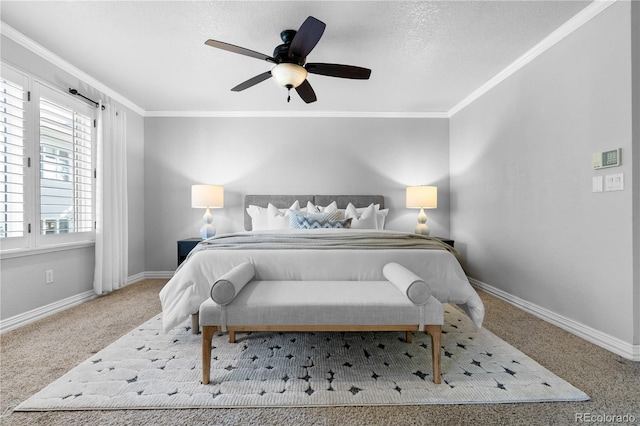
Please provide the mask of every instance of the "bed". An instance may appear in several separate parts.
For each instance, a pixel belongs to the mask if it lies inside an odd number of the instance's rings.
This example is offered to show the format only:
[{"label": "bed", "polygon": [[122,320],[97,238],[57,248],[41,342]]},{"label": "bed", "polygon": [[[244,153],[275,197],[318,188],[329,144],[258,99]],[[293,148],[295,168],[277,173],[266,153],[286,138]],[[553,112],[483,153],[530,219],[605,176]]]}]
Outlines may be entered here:
[{"label": "bed", "polygon": [[[411,270],[431,286],[431,294],[442,303],[458,304],[479,328],[482,324],[485,310],[482,301],[470,284],[456,257],[456,251],[439,240],[409,233],[386,230],[384,226],[385,209],[383,196],[373,195],[246,195],[245,200],[245,231],[213,237],[202,242],[192,251],[160,293],[163,312],[163,328],[166,333],[198,312],[201,304],[210,297],[210,286],[220,277],[239,264],[247,261],[255,266],[257,280],[272,280],[377,281],[384,280],[382,269],[385,264],[395,262]],[[312,229],[284,229],[292,221],[289,210],[297,207],[301,211],[314,207],[314,213],[325,213],[332,208],[344,213],[349,209],[355,214],[352,228]],[[255,219],[256,207],[263,213],[276,210],[280,213],[275,219],[280,229],[267,229]],[[363,217],[372,211],[372,205],[376,220],[375,228],[360,228],[362,224],[370,223],[371,216]]]}]

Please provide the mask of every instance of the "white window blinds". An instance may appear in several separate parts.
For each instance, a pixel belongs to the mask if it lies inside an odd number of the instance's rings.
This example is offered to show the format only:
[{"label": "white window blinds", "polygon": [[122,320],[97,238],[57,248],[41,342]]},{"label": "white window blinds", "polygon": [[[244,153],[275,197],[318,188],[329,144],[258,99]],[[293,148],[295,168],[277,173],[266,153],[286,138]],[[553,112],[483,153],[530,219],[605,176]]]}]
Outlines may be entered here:
[{"label": "white window blinds", "polygon": [[83,232],[91,232],[93,228],[92,196],[93,186],[92,148],[93,144],[93,118],[45,97],[40,97],[40,118],[39,122],[40,136],[40,231],[41,235]]},{"label": "white window blinds", "polygon": [[95,146],[96,132],[95,123],[96,111],[95,107],[39,80],[5,62],[0,60],[0,165],[0,255],[12,257],[31,250],[38,250],[52,246],[92,242],[95,237]]},{"label": "white window blinds", "polygon": [[22,86],[7,79],[0,78],[0,134],[1,140],[0,144],[2,167],[0,175],[2,190],[2,197],[0,223],[0,238],[23,237],[25,233],[25,148],[25,110],[26,92]]}]

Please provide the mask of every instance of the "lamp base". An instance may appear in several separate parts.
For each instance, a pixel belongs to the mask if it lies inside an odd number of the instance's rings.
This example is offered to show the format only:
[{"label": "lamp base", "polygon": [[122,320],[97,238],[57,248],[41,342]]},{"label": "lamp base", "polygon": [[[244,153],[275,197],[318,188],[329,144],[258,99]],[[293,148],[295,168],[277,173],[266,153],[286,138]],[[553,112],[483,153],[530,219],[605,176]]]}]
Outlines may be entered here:
[{"label": "lamp base", "polygon": [[418,223],[418,224],[415,229],[415,234],[427,235],[427,237],[430,233],[430,229],[426,223],[428,218],[422,207],[417,217]]},{"label": "lamp base", "polygon": [[215,236],[215,229],[212,224],[206,224],[201,227],[200,231],[200,235],[202,239],[206,239]]},{"label": "lamp base", "polygon": [[206,239],[215,236],[215,229],[212,224],[213,218],[209,208],[207,208],[205,213],[203,216],[203,224],[200,230],[200,235],[202,239]]},{"label": "lamp base", "polygon": [[416,234],[424,235],[428,236],[430,234],[430,230],[428,226],[425,224],[420,224],[416,226],[415,231]]}]

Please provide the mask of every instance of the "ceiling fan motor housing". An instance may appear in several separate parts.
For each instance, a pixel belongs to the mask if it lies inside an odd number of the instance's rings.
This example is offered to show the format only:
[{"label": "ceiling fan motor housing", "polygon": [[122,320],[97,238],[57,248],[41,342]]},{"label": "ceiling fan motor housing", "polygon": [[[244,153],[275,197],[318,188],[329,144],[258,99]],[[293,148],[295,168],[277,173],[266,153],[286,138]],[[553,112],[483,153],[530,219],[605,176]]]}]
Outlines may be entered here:
[{"label": "ceiling fan motor housing", "polygon": [[291,43],[297,32],[296,30],[288,30],[283,30],[280,35],[281,38],[284,43],[278,46],[274,49],[273,56],[276,59],[277,63],[293,63],[302,66],[305,64],[306,58],[303,58],[295,56],[289,57],[289,51]]},{"label": "ceiling fan motor housing", "polygon": [[297,32],[298,31],[294,30],[289,29],[287,30],[283,30],[280,35],[280,36],[282,40],[285,44],[290,44]]}]

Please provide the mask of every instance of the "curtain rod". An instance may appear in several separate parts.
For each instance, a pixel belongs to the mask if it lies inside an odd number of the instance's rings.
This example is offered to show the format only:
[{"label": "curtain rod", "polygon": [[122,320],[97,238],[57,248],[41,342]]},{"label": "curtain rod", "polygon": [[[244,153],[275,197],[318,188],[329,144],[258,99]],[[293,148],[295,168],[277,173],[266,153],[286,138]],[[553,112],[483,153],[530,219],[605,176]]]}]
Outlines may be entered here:
[{"label": "curtain rod", "polygon": [[[97,108],[100,104],[99,103],[79,93],[76,89],[70,88],[69,89],[69,93],[70,93],[73,95],[79,96],[83,98],[89,102],[94,104]],[[104,104],[103,106],[102,104],[102,110],[106,109],[105,108]]]}]

